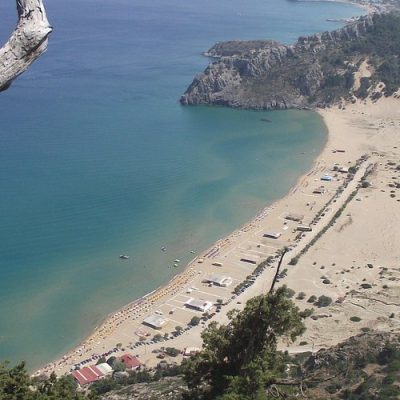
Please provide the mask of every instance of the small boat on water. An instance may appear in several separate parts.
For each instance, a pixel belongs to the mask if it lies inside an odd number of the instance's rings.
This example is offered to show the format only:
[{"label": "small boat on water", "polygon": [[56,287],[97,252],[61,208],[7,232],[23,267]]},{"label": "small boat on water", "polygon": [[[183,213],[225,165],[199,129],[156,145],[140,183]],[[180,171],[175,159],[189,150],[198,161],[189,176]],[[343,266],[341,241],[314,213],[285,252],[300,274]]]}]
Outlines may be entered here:
[{"label": "small boat on water", "polygon": [[179,263],[180,261],[181,260],[177,259],[173,262],[175,263]]},{"label": "small boat on water", "polygon": [[160,248],[162,249],[161,250],[164,252],[166,251],[166,247],[164,246]]},{"label": "small boat on water", "polygon": [[119,254],[119,258],[125,260],[129,259],[130,257],[127,255],[122,255],[124,254],[120,255]]}]

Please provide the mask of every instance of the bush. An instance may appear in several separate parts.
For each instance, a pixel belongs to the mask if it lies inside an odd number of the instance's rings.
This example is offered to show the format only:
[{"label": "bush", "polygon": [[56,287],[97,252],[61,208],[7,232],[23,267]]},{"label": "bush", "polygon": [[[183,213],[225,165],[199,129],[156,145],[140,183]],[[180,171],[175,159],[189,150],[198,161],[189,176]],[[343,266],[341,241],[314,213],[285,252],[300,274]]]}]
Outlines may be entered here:
[{"label": "bush", "polygon": [[364,180],[361,185],[362,188],[367,188],[371,185],[370,184],[369,182]]},{"label": "bush", "polygon": [[289,265],[296,265],[298,263],[299,257],[297,256],[293,258],[292,258],[289,263]]},{"label": "bush", "polygon": [[296,299],[301,300],[305,299],[306,295],[307,294],[303,292],[299,292],[296,298]]},{"label": "bush", "polygon": [[332,282],[328,279],[325,279],[321,282],[324,284],[329,284]]},{"label": "bush", "polygon": [[371,286],[373,285],[369,284],[364,283],[364,284],[359,285],[364,289],[369,289],[373,287]]},{"label": "bush", "polygon": [[193,316],[195,317],[191,317],[193,318],[191,319],[189,324],[193,326],[195,326],[199,324],[200,322],[200,318],[197,316]]},{"label": "bush", "polygon": [[300,312],[299,313],[300,316],[304,319],[311,316],[314,312],[314,311],[313,307],[312,309],[306,309]]},{"label": "bush", "polygon": [[309,303],[315,303],[315,302],[317,299],[318,298],[314,295],[312,295],[312,297],[311,295],[307,301]]},{"label": "bush", "polygon": [[353,322],[360,322],[362,319],[360,317],[356,316],[352,316],[351,318],[350,316],[350,320]]},{"label": "bush", "polygon": [[332,299],[330,297],[323,295],[319,297],[317,302],[316,303],[317,306],[320,307],[325,307],[329,306],[332,302]]},{"label": "bush", "polygon": [[289,288],[286,289],[286,294],[288,298],[292,298],[295,294],[296,293],[293,289]]},{"label": "bush", "polygon": [[167,347],[165,350],[165,352],[168,356],[175,357],[179,355],[180,354],[180,350],[176,348],[172,347]]}]

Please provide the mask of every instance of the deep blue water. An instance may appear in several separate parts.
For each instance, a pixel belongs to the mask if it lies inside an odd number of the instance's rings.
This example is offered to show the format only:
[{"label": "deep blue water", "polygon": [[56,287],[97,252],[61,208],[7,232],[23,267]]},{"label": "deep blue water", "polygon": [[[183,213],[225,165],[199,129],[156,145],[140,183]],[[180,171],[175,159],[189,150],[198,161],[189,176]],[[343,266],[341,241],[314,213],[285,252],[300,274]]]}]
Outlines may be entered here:
[{"label": "deep blue water", "polygon": [[[307,170],[325,142],[326,131],[321,119],[315,113],[294,111],[267,113],[272,123],[261,122],[262,113],[205,107],[181,107],[177,101],[195,74],[204,69],[208,60],[200,55],[218,40],[273,38],[290,44],[297,36],[339,27],[325,19],[355,16],[361,11],[345,4],[295,2],[283,0],[225,0],[196,2],[192,0],[47,0],[48,16],[54,28],[48,52],[6,92],[0,93],[0,359],[27,360],[31,369],[61,354],[77,342],[111,311],[157,287],[177,272],[169,267],[176,257],[188,262],[191,249],[201,250],[246,221],[267,204],[285,194],[301,174]],[[4,41],[15,23],[14,1],[0,3],[1,26],[0,35]],[[129,262],[121,262],[118,257],[123,252],[131,255]],[[159,250],[164,244],[168,249],[165,254]]]}]

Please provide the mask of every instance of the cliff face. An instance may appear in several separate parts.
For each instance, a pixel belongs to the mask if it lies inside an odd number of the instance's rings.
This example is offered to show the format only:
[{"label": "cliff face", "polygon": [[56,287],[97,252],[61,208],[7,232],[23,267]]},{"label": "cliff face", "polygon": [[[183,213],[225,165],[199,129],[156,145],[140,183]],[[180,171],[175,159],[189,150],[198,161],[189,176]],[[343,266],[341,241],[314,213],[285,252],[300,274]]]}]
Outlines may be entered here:
[{"label": "cliff face", "polygon": [[[307,108],[317,105],[328,104],[331,100],[322,89],[327,76],[332,73],[332,68],[324,61],[324,56],[339,43],[348,42],[365,35],[368,27],[374,23],[372,17],[366,16],[355,22],[346,26],[340,30],[299,38],[295,44],[290,46],[271,41],[227,42],[218,43],[205,54],[217,59],[195,78],[180,100],[182,104],[208,104],[223,105],[239,108],[267,109]],[[345,71],[333,71],[342,75]]]}]

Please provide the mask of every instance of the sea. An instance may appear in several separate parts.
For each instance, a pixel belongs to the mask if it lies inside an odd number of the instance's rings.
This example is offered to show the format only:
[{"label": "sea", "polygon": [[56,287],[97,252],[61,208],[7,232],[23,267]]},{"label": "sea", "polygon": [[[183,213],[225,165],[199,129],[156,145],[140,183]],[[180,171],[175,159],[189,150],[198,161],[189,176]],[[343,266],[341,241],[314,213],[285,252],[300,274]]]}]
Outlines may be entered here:
[{"label": "sea", "polygon": [[[240,39],[272,39],[291,44],[299,36],[340,27],[342,23],[326,21],[360,15],[364,11],[349,4],[326,2],[301,2],[284,0],[46,0],[48,18],[54,28],[47,53],[0,95],[0,360],[26,361],[29,369],[33,370],[61,355],[77,344],[110,313],[160,286],[184,268],[186,262],[243,224],[272,202],[288,193],[300,175],[306,172],[326,142],[327,130],[321,118],[312,111],[253,112],[206,106],[184,107],[177,101],[195,76],[212,61],[201,54],[218,41]],[[0,2],[0,38],[4,43],[16,23],[15,1]],[[180,267],[174,269],[172,260],[181,259]],[[130,255],[129,260],[120,260],[119,254]]]}]

